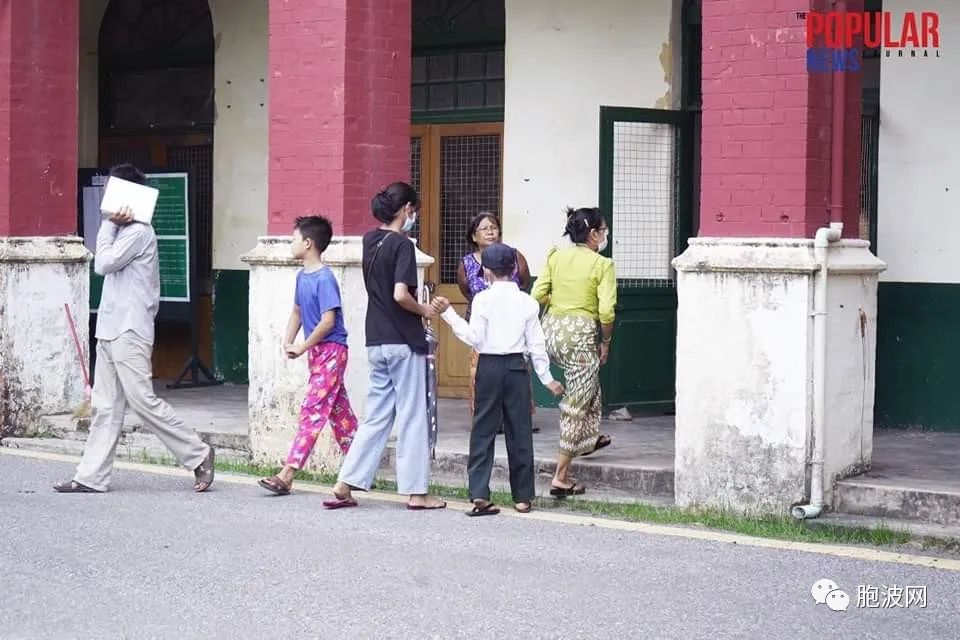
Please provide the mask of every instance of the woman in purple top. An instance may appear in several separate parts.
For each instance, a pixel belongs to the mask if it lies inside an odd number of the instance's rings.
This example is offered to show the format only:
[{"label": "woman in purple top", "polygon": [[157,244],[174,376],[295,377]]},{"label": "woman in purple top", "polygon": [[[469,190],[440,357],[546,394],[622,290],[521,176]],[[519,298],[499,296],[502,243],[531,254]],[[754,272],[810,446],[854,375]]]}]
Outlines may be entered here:
[{"label": "woman in purple top", "polygon": [[[481,253],[486,247],[501,241],[501,231],[497,217],[491,212],[481,212],[470,221],[467,230],[467,240],[474,250],[462,257],[457,272],[457,280],[460,290],[468,302],[467,319],[469,319],[470,305],[474,296],[481,291],[487,288],[487,284],[484,280],[480,259]],[[530,285],[530,277],[528,265],[523,255],[517,250],[517,265],[515,269],[513,278],[521,290],[529,291]]]},{"label": "woman in purple top", "polygon": [[[484,211],[475,216],[468,225],[466,237],[473,250],[462,257],[457,272],[457,282],[460,290],[468,302],[465,318],[469,320],[473,297],[488,286],[483,277],[483,269],[480,262],[481,251],[488,246],[501,242],[501,229],[498,219],[493,213]],[[517,264],[514,271],[513,278],[521,290],[530,292],[531,279],[527,262],[518,249],[516,252]],[[474,410],[474,383],[479,355],[476,351],[472,349],[470,371],[469,405],[471,416]],[[531,413],[534,413],[535,406],[531,400]],[[540,431],[535,426],[534,432]]]}]

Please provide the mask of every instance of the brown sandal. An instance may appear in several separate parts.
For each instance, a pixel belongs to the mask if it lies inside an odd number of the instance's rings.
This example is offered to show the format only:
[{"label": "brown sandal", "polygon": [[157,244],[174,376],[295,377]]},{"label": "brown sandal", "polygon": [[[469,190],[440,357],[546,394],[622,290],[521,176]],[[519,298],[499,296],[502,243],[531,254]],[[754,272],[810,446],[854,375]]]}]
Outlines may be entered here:
[{"label": "brown sandal", "polygon": [[291,485],[282,480],[278,475],[275,475],[267,478],[263,478],[259,480],[259,485],[265,489],[277,495],[288,495],[291,491]]},{"label": "brown sandal", "polygon": [[200,465],[194,470],[195,478],[194,491],[199,493],[207,491],[213,483],[215,472],[215,452],[214,447],[210,444],[208,455]]}]

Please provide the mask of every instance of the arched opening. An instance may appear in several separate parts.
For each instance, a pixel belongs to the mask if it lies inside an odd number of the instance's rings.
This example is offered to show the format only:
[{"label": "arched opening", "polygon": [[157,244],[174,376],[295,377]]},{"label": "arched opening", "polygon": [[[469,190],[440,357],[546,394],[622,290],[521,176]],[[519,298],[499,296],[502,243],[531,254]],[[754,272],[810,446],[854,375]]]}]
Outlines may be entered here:
[{"label": "arched opening", "polygon": [[98,40],[98,115],[99,127],[98,165],[105,168],[120,162],[132,162],[149,172],[182,171],[189,172],[189,231],[192,246],[189,272],[194,304],[161,306],[154,360],[154,374],[160,378],[175,378],[193,350],[190,323],[194,322],[200,360],[211,362],[212,220],[213,200],[214,62],[216,44],[211,13],[207,0],[110,0],[102,18]]}]

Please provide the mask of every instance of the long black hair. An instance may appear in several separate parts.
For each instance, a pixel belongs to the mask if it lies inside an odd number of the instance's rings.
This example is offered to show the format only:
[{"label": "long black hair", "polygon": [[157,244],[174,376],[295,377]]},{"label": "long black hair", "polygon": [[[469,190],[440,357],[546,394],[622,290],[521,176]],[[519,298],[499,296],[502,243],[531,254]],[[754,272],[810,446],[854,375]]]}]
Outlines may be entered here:
[{"label": "long black hair", "polygon": [[595,230],[603,226],[604,221],[604,217],[599,208],[582,208],[574,209],[568,207],[566,211],[567,221],[564,234],[570,237],[573,242],[577,244],[585,243],[591,231]]},{"label": "long black hair", "polygon": [[407,204],[411,204],[416,208],[419,204],[419,198],[416,190],[408,184],[403,182],[394,182],[373,197],[371,204],[371,210],[375,218],[382,223],[389,224],[394,220],[398,212]]}]

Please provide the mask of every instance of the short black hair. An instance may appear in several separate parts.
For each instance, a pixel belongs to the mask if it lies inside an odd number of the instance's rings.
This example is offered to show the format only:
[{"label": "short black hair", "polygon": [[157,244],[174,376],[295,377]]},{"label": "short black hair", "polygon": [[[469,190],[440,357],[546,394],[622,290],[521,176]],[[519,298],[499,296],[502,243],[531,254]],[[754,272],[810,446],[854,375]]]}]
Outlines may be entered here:
[{"label": "short black hair", "polygon": [[109,176],[115,177],[142,185],[146,184],[146,177],[144,173],[134,165],[130,163],[122,163],[112,167],[109,172]]},{"label": "short black hair", "polygon": [[486,220],[490,220],[495,223],[502,234],[502,228],[499,219],[494,213],[487,211],[482,211],[472,218],[467,228],[466,235],[467,242],[476,250],[478,246],[473,237],[481,223]]},{"label": "short black hair", "polygon": [[297,217],[295,221],[294,228],[299,231],[304,239],[310,239],[317,249],[319,253],[323,253],[328,247],[333,235],[333,228],[330,220],[322,216],[315,215]]},{"label": "short black hair", "polygon": [[512,277],[514,273],[516,267],[501,267],[499,268],[487,268],[492,272],[495,277],[499,278],[503,278]]}]

